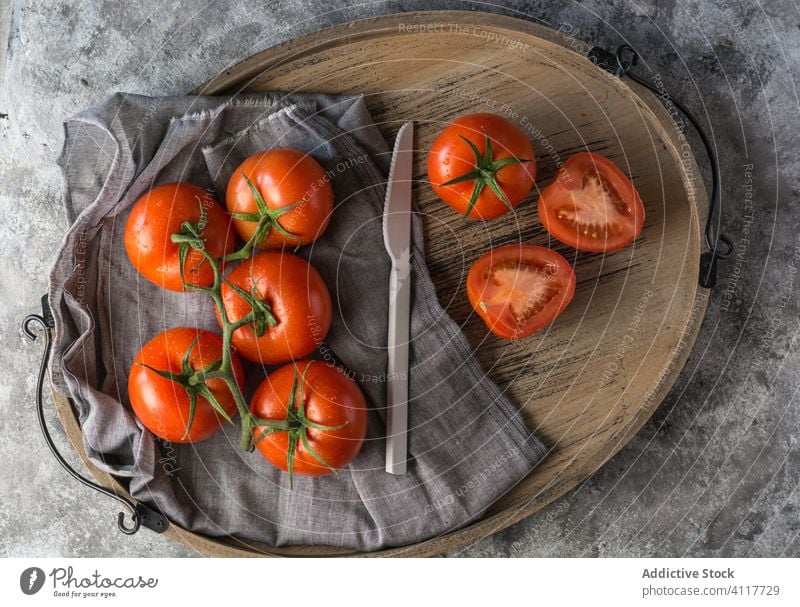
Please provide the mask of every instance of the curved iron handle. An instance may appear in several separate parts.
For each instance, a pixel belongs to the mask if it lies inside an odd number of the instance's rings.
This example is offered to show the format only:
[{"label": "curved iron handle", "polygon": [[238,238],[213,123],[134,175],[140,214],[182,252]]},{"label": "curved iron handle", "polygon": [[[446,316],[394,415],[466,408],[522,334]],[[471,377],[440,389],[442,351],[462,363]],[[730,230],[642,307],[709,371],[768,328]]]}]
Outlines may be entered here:
[{"label": "curved iron handle", "polygon": [[120,531],[127,535],[134,535],[143,524],[148,528],[159,533],[165,531],[168,526],[168,520],[165,516],[143,504],[136,502],[86,478],[76,471],[61,454],[53,441],[47,426],[43,409],[43,388],[52,342],[52,330],[55,325],[46,294],[42,299],[42,315],[32,314],[25,317],[22,324],[22,332],[34,342],[39,335],[32,329],[32,325],[39,325],[40,331],[45,337],[45,346],[39,369],[36,391],[36,404],[39,425],[45,440],[51,452],[61,466],[74,478],[84,485],[121,503],[128,509],[131,520],[130,527],[126,522],[126,512],[119,512],[117,520],[117,525]]},{"label": "curved iron handle", "polygon": [[[629,44],[623,44],[612,53],[600,47],[593,47],[587,54],[588,59],[600,67],[618,77],[627,76],[661,98],[669,101],[685,115],[698,134],[708,157],[711,169],[711,188],[708,212],[704,233],[707,252],[701,255],[700,265],[699,284],[705,288],[713,288],[716,283],[716,274],[717,260],[729,258],[734,253],[734,246],[728,237],[720,233],[714,239],[713,232],[713,220],[719,197],[720,170],[716,154],[704,130],[689,109],[665,90],[660,89],[653,83],[629,71],[637,64],[639,56]],[[720,251],[719,242],[724,245],[724,249]]]}]

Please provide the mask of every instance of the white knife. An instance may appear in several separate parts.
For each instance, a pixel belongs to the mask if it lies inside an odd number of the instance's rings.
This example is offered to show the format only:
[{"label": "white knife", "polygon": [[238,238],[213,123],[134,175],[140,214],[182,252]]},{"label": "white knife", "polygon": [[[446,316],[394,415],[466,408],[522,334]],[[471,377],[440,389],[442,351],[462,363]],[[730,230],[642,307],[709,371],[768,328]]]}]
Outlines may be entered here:
[{"label": "white knife", "polygon": [[401,127],[397,135],[392,158],[384,210],[383,225],[385,247],[392,261],[389,295],[387,391],[387,405],[386,472],[401,475],[406,473],[407,463],[409,327],[410,321],[411,269],[411,218],[413,151],[413,122],[408,122]]}]

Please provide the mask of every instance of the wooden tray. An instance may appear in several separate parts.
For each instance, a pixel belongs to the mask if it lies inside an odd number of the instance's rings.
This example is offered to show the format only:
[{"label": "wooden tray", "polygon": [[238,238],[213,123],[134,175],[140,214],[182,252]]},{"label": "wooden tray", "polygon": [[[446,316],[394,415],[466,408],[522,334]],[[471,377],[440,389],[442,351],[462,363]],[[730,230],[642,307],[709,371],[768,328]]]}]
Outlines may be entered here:
[{"label": "wooden tray", "polygon": [[[484,13],[445,11],[400,14],[353,22],[306,35],[254,55],[200,86],[194,94],[212,94],[273,90],[363,94],[373,116],[389,142],[404,121],[416,121],[417,150],[415,199],[425,216],[427,259],[442,305],[462,326],[490,376],[521,406],[530,428],[552,449],[548,456],[528,477],[491,508],[484,518],[465,528],[423,543],[373,554],[423,556],[465,546],[506,527],[539,510],[583,481],[619,450],[651,416],[680,373],[705,311],[707,296],[697,285],[701,241],[699,219],[705,212],[705,192],[693,155],[655,96],[592,65],[584,56],[590,45],[526,21]],[[512,215],[487,223],[467,222],[435,198],[426,180],[425,152],[442,126],[457,115],[478,111],[504,113],[527,129],[538,157],[538,187],[548,184],[559,160],[584,149],[597,151],[617,162],[633,179],[645,203],[647,218],[643,235],[634,247],[607,256],[583,254],[549,241],[535,212],[536,192]],[[550,329],[520,342],[505,342],[487,335],[483,323],[469,310],[464,283],[470,264],[490,247],[519,241],[553,246],[575,264],[578,281],[574,302]],[[172,525],[166,535],[202,552],[219,556],[344,554],[326,547],[275,548],[206,538]],[[73,445],[86,462],[79,428],[68,400],[57,397],[58,410]],[[121,489],[112,478],[89,465],[102,483]]]}]

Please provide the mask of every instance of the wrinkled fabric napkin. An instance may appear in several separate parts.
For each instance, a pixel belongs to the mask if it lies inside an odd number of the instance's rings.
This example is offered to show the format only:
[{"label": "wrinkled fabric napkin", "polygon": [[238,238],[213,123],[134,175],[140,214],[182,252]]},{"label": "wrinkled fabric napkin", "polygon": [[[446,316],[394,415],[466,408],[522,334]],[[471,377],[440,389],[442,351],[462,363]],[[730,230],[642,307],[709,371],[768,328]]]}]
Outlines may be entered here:
[{"label": "wrinkled fabric napkin", "polygon": [[[270,545],[313,544],[368,550],[410,544],[453,530],[478,518],[489,505],[530,472],[546,453],[542,443],[526,428],[516,409],[479,367],[463,334],[439,305],[425,264],[421,218],[413,219],[413,308],[411,321],[409,450],[412,458],[407,476],[393,476],[384,472],[384,424],[389,259],[383,246],[382,215],[390,153],[362,98],[272,93],[229,97],[152,98],[121,94],[66,121],[61,165],[66,183],[66,212],[72,224],[60,248],[52,271],[49,299],[56,322],[56,339],[51,361],[54,384],[75,403],[87,453],[93,462],[130,485],[130,492],[185,528],[213,537],[229,536]],[[370,406],[368,436],[361,453],[338,479],[298,477],[290,491],[287,477],[256,453],[238,450],[238,427],[228,427],[207,441],[181,446],[156,439],[138,423],[127,402],[127,380],[131,362],[141,346],[163,329],[192,325],[219,332],[211,301],[200,294],[167,292],[140,277],[127,259],[122,239],[130,206],[150,188],[161,183],[185,180],[215,191],[222,205],[229,175],[248,155],[275,146],[291,146],[313,155],[324,166],[334,188],[336,205],[329,228],[319,241],[299,250],[319,271],[332,293],[335,322],[317,356],[344,364],[358,382]],[[250,392],[269,369],[248,365]]]}]

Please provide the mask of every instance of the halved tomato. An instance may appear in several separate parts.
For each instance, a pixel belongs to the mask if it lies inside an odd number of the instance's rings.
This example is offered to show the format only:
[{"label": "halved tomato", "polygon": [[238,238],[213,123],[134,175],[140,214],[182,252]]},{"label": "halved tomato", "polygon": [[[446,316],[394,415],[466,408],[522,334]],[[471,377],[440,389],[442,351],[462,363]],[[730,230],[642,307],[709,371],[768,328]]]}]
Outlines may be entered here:
[{"label": "halved tomato", "polygon": [[645,217],[642,201],[634,185],[614,163],[600,155],[588,151],[572,155],[558,171],[554,179],[540,195],[538,206],[538,212],[541,222],[551,235],[563,243],[583,251],[594,252],[609,252],[618,250],[630,245],[641,232]]},{"label": "halved tomato", "polygon": [[565,309],[573,297],[576,279],[573,269],[567,260],[555,251],[544,247],[520,244],[503,246],[487,252],[474,263],[468,275],[467,284],[468,297],[472,306],[494,334],[505,339],[518,339],[526,337],[554,321]]}]

